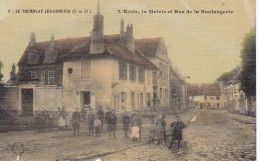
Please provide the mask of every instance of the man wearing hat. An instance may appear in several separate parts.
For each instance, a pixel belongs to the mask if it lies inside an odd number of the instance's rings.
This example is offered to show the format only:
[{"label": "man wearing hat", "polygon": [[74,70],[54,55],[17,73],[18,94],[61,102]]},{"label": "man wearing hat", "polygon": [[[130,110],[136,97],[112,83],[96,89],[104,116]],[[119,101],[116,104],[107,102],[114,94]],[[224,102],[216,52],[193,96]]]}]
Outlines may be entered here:
[{"label": "man wearing hat", "polygon": [[180,144],[182,139],[182,134],[184,127],[185,129],[185,124],[180,120],[180,116],[177,115],[176,117],[177,121],[174,122],[169,125],[174,128],[173,131],[173,135],[171,144],[169,148],[171,148],[173,144],[174,141],[177,140],[178,140],[178,149],[180,148]]},{"label": "man wearing hat", "polygon": [[76,130],[77,131],[79,135],[80,123],[80,113],[78,108],[76,108],[72,115],[72,125],[74,129],[74,135],[76,134]]}]

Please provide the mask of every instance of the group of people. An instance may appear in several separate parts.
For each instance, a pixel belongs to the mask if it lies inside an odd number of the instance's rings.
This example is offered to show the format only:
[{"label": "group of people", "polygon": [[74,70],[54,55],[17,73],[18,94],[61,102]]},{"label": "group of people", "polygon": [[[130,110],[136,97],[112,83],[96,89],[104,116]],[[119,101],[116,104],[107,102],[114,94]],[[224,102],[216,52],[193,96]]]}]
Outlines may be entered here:
[{"label": "group of people", "polygon": [[[115,110],[108,108],[107,112],[105,113],[102,108],[101,106],[100,106],[95,115],[93,108],[92,110],[91,108],[89,112],[87,115],[88,131],[90,136],[94,135],[94,131],[96,134],[96,136],[100,136],[100,134],[103,130],[103,126],[105,122],[107,126],[107,130],[109,137],[110,138],[115,138],[116,136],[117,124],[119,120],[118,121],[118,116],[116,115]],[[142,122],[140,117],[136,114],[134,113],[131,117],[126,111],[122,116],[122,122],[125,138],[129,138],[128,133],[130,129],[130,125],[132,128],[132,132],[131,136],[133,140],[137,140],[137,138],[141,139],[141,128]],[[79,111],[77,107],[74,113],[73,111],[72,120],[72,125],[74,129],[74,134],[79,133],[81,117],[82,116]]]},{"label": "group of people", "polygon": [[[117,128],[118,118],[114,110],[108,108],[106,114],[103,110],[101,106],[100,106],[95,114],[93,109],[89,108],[89,113],[84,107],[80,112],[78,108],[76,108],[72,115],[72,126],[74,130],[74,134],[79,134],[80,130],[80,123],[83,121],[87,121],[88,127],[88,132],[91,137],[95,134],[99,137],[103,129],[104,122],[105,124],[106,122],[109,138],[113,137],[114,139],[116,136],[116,132]],[[141,140],[142,132],[142,119],[139,114],[135,112],[131,115],[125,110],[121,117],[122,124],[122,128],[124,132],[124,137],[129,139],[129,131],[131,131],[131,137],[133,141]],[[149,143],[157,142],[157,144],[161,144],[166,136],[166,126],[165,115],[154,117],[150,117],[150,120],[148,124],[149,138]],[[37,120],[37,126],[39,127],[39,131],[45,131],[47,127],[51,131],[55,124],[55,120],[53,116],[48,111],[44,110],[38,115]],[[169,127],[172,127],[172,140],[169,148],[171,148],[175,140],[179,141],[178,142],[178,148],[180,148],[180,144],[182,139],[182,131],[185,127],[185,124],[181,121],[179,116],[177,116],[177,121],[172,122]],[[58,108],[58,113],[57,117],[59,129],[68,129],[70,124],[70,119],[65,107],[63,106],[62,108]]]},{"label": "group of people", "polygon": [[36,127],[38,128],[39,132],[45,132],[47,128],[50,131],[52,131],[52,127],[53,129],[55,122],[54,124],[54,119],[53,115],[49,114],[50,113],[46,110],[42,111],[41,113],[37,114],[36,119]]}]

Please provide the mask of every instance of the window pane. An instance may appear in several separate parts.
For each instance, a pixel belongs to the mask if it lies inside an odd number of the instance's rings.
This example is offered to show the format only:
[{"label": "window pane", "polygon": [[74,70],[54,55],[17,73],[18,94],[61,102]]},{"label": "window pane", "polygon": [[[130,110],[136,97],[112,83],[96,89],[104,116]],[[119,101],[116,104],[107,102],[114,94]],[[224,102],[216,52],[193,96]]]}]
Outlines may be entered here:
[{"label": "window pane", "polygon": [[122,109],[126,108],[126,93],[125,92],[121,92],[121,105]]},{"label": "window pane", "polygon": [[136,67],[134,65],[130,65],[130,80],[132,81],[136,81]]},{"label": "window pane", "polygon": [[56,72],[52,71],[47,72],[49,73],[48,78],[48,84],[54,84],[54,81],[55,73]]},{"label": "window pane", "polygon": [[120,62],[119,65],[119,79],[122,80],[127,80],[127,64],[123,63]]},{"label": "window pane", "polygon": [[144,69],[143,67],[138,67],[138,80],[140,83],[144,83],[145,74]]}]

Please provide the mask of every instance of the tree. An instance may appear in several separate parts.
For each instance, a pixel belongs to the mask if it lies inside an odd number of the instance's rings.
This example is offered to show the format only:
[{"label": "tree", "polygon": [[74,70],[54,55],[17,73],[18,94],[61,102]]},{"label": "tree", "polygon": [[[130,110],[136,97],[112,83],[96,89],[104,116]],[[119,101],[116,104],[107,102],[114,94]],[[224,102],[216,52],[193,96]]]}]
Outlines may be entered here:
[{"label": "tree", "polygon": [[0,60],[0,85],[2,82],[3,75],[1,71],[3,67],[3,64]]},{"label": "tree", "polygon": [[235,78],[235,77],[239,71],[239,66],[238,66],[232,70],[231,71],[222,73],[217,79],[217,81],[223,81],[224,84],[228,84],[228,82]]},{"label": "tree", "polygon": [[249,32],[245,34],[244,38],[241,44],[241,49],[242,67],[242,71],[240,77],[241,85],[241,89],[248,97],[257,95],[256,94],[256,29],[254,26]]}]

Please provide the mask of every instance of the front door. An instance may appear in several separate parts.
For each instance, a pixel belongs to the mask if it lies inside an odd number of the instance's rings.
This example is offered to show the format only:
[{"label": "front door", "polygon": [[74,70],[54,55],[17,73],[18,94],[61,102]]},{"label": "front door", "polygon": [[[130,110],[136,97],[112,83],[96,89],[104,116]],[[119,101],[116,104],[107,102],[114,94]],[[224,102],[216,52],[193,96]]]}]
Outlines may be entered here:
[{"label": "front door", "polygon": [[33,116],[33,89],[23,89],[21,90],[22,96],[22,115],[25,116]]},{"label": "front door", "polygon": [[83,101],[83,105],[89,105],[91,102],[90,96],[90,92],[86,91],[87,92],[82,92]]}]

